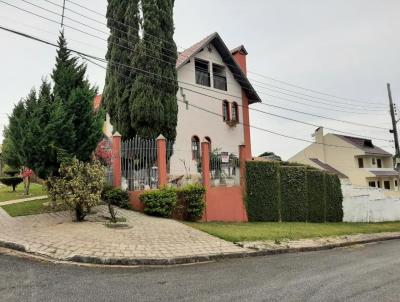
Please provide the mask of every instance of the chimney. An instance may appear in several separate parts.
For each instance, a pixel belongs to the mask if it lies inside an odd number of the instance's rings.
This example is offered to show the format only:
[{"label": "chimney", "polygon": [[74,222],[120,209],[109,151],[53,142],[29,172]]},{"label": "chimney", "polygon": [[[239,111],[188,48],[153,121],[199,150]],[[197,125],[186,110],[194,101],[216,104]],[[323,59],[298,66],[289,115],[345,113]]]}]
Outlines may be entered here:
[{"label": "chimney", "polygon": [[323,131],[323,127],[320,127],[316,129],[314,135],[316,144],[317,143],[323,144],[324,142],[323,138],[324,134]]},{"label": "chimney", "polygon": [[231,53],[235,60],[238,64],[245,75],[247,75],[247,66],[246,57],[248,53],[244,46],[242,45],[241,45],[231,50]]}]

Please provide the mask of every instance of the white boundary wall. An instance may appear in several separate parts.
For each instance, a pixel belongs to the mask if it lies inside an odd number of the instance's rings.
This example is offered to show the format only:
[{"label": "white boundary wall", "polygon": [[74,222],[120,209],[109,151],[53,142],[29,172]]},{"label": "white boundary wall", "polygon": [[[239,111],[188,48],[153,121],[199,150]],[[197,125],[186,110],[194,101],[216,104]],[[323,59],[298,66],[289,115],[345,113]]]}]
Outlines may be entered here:
[{"label": "white boundary wall", "polygon": [[344,213],[343,222],[373,222],[396,221],[400,221],[400,198],[392,198],[385,196],[384,190],[364,187],[354,187],[350,184],[342,183],[343,201],[343,209]]}]

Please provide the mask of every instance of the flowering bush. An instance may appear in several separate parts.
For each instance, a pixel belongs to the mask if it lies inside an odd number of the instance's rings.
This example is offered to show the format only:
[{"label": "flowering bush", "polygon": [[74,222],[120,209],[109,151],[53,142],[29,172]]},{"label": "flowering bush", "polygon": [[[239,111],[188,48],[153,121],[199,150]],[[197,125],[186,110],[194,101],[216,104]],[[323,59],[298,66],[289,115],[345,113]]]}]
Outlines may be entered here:
[{"label": "flowering bush", "polygon": [[59,171],[60,175],[58,178],[52,180],[49,189],[49,193],[53,200],[59,199],[65,203],[71,210],[75,211],[76,219],[78,221],[83,221],[85,217],[90,211],[92,207],[100,203],[102,190],[104,185],[104,170],[102,165],[98,162],[92,163],[85,163],[74,158],[71,163],[66,164],[62,164]]},{"label": "flowering bush", "polygon": [[104,138],[98,145],[95,151],[95,155],[97,160],[99,160],[102,164],[107,166],[110,165],[111,165],[112,151],[110,140],[108,138]]}]

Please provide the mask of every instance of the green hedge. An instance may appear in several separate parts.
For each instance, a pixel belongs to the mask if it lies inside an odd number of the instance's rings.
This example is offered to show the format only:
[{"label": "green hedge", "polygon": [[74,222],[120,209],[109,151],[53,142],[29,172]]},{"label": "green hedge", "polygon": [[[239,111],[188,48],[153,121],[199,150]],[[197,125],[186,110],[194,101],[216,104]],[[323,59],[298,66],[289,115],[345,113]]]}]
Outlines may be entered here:
[{"label": "green hedge", "polygon": [[204,195],[206,191],[204,187],[200,185],[188,185],[184,187],[177,190],[177,194],[180,216],[181,214],[181,219],[191,221],[196,221],[202,218],[205,207]]},{"label": "green hedge", "polygon": [[339,178],[335,175],[331,174],[325,174],[326,200],[326,222],[341,222],[343,218],[343,210],[342,205],[343,197],[342,192],[340,188],[341,187]]},{"label": "green hedge", "polygon": [[149,215],[167,218],[171,217],[174,208],[177,201],[176,191],[174,189],[164,188],[163,189],[145,192],[139,196],[144,205],[144,212]]},{"label": "green hedge", "polygon": [[308,202],[308,221],[313,222],[325,222],[325,189],[324,172],[319,170],[307,170],[307,180]]},{"label": "green hedge", "polygon": [[248,217],[250,221],[280,221],[279,208],[279,184],[278,173],[279,165],[276,163],[269,163],[252,161],[246,163],[246,185],[247,191],[246,198],[246,202]]},{"label": "green hedge", "polygon": [[246,163],[246,204],[249,221],[287,221],[334,222],[342,221],[343,216],[342,201],[343,200],[340,181],[338,177],[305,165],[287,164],[288,163],[281,164],[274,162],[259,162],[253,161]]},{"label": "green hedge", "polygon": [[281,167],[280,170],[281,204],[282,221],[290,222],[293,221],[298,222],[307,221],[307,206],[308,200],[306,182],[306,167],[288,167]]},{"label": "green hedge", "polygon": [[196,221],[203,217],[205,206],[204,196],[206,191],[204,187],[200,185],[188,185],[180,189],[170,188],[164,188],[143,193],[139,198],[144,203],[144,212],[149,215],[170,218],[172,217],[176,219],[192,221]]},{"label": "green hedge", "polygon": [[128,192],[108,185],[106,185],[103,190],[101,196],[102,200],[105,202],[118,207],[126,209],[131,209],[131,204],[130,206]]}]

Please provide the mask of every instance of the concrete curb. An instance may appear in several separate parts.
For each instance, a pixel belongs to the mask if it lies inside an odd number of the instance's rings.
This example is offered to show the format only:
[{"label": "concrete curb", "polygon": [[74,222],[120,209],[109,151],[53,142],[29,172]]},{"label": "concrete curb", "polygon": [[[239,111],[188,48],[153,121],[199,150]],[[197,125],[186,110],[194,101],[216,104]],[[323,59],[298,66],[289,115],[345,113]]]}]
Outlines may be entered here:
[{"label": "concrete curb", "polygon": [[100,265],[119,266],[164,266],[190,264],[214,261],[218,261],[226,259],[235,259],[292,253],[319,251],[356,245],[400,239],[400,235],[389,236],[372,238],[324,245],[319,246],[291,248],[272,249],[266,250],[256,250],[233,253],[206,255],[201,255],[185,257],[169,258],[108,258],[91,256],[75,255],[65,259],[61,259],[42,254],[29,251],[24,245],[6,241],[0,241],[0,247],[25,253],[44,257],[52,261],[69,262]]}]

